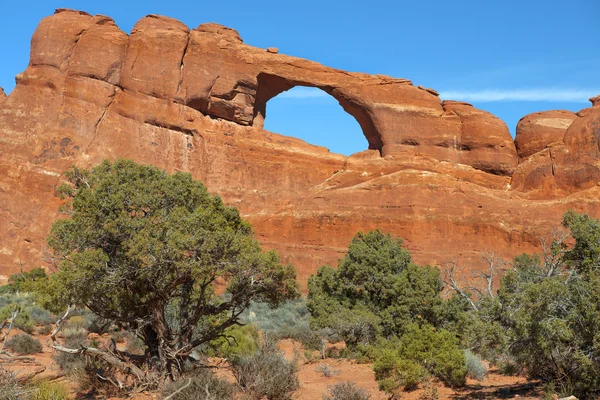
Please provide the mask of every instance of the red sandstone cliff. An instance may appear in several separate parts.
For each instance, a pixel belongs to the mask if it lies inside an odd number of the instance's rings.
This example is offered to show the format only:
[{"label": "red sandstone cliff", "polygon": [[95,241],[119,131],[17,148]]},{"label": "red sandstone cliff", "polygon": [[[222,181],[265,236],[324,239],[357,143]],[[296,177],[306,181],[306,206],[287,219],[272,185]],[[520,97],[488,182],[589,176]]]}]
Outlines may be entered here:
[{"label": "red sandstone cliff", "polygon": [[[192,30],[176,20],[152,15],[140,20],[128,36],[109,18],[64,9],[41,21],[32,39],[30,65],[17,79],[17,86],[7,98],[0,90],[0,239],[0,273],[6,275],[18,269],[20,262],[29,267],[43,264],[44,238],[60,204],[53,194],[63,172],[74,163],[87,167],[107,158],[123,157],[173,170],[189,171],[229,204],[237,206],[254,225],[259,239],[298,267],[301,282],[322,263],[335,263],[356,231],[379,228],[404,238],[418,262],[443,264],[452,260],[474,260],[481,251],[493,250],[506,257],[538,249],[538,239],[556,227],[567,208],[600,216],[600,101],[592,99],[594,107],[575,113],[560,111],[537,113],[522,118],[514,143],[505,124],[495,116],[461,102],[441,101],[434,90],[413,86],[409,80],[354,73],[329,68],[313,62],[246,45],[235,30],[215,24],[204,24]],[[359,123],[369,143],[370,150],[347,157],[262,129],[269,99],[297,85],[317,87],[332,95]]]}]

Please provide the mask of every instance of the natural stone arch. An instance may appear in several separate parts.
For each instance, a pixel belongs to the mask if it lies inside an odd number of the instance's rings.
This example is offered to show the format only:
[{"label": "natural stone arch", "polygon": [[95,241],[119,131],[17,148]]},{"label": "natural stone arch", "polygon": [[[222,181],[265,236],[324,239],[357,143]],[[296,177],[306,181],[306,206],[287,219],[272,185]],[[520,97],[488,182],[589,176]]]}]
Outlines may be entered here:
[{"label": "natural stone arch", "polygon": [[383,145],[382,137],[376,128],[372,119],[368,112],[362,107],[354,102],[340,89],[333,87],[300,80],[294,80],[272,74],[260,73],[257,78],[257,86],[256,97],[254,105],[253,126],[262,129],[264,126],[264,121],[266,117],[266,106],[268,101],[280,94],[297,86],[301,86],[317,88],[322,90],[335,98],[346,112],[356,119],[362,130],[369,144],[368,148],[372,150],[377,150],[381,153]]}]

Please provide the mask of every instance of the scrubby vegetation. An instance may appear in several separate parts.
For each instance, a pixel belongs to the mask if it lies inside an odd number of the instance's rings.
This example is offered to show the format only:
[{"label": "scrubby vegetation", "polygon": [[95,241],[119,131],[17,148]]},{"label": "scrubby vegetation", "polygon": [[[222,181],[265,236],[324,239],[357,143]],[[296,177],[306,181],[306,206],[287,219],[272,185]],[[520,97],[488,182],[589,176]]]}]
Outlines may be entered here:
[{"label": "scrubby vegetation", "polygon": [[[600,222],[569,211],[562,222],[572,237],[558,236],[546,243],[542,255],[522,255],[508,262],[489,254],[485,256],[486,271],[469,279],[458,275],[456,264],[444,269],[416,265],[400,240],[378,231],[356,234],[337,268],[323,266],[309,280],[307,298],[298,298],[293,267],[281,265],[275,252],[263,253],[237,210],[226,206],[186,173],[170,175],[156,169],[121,160],[89,170],[73,169],[68,175],[72,185],[60,188],[69,218],[56,221],[48,238],[57,272],[49,276],[40,268],[10,276],[9,284],[0,289],[0,320],[13,331],[4,346],[17,354],[34,354],[42,350],[41,342],[28,334],[49,335],[56,326],[57,335],[51,335],[55,363],[79,387],[106,397],[118,391],[137,389],[161,390],[164,397],[176,399],[290,399],[298,388],[298,354],[290,362],[276,345],[279,339],[292,339],[303,344],[308,362],[328,357],[347,357],[372,364],[380,389],[398,397],[403,390],[422,389],[421,399],[437,399],[437,381],[456,388],[465,384],[467,378],[485,380],[490,363],[506,374],[523,374],[543,382],[547,396],[561,394],[591,398],[600,395]],[[64,387],[48,383],[20,385],[8,371],[0,371],[0,390],[7,398],[66,399]],[[369,399],[368,393],[348,381],[331,386],[324,400]],[[215,367],[215,356],[234,373],[235,385],[224,381],[207,366]],[[333,377],[339,372],[321,361],[309,367],[324,377]],[[328,343],[344,343],[332,350]]]},{"label": "scrubby vegetation", "polygon": [[299,388],[299,383],[297,375],[297,356],[291,361],[286,360],[281,351],[277,347],[277,343],[273,340],[267,337],[261,345],[258,351],[250,355],[245,355],[234,358],[232,362],[232,370],[238,384],[241,389],[249,398],[258,400],[265,398],[269,400],[284,400],[291,399],[293,392]]},{"label": "scrubby vegetation", "polygon": [[170,383],[166,385],[162,392],[165,399],[169,396],[174,400],[231,400],[235,398],[236,386],[216,377],[210,370],[205,369],[201,369],[187,377],[176,382]]},{"label": "scrubby vegetation", "polygon": [[432,374],[450,385],[457,386],[464,384],[466,373],[464,355],[456,335],[443,328],[450,318],[440,294],[443,288],[439,270],[432,267],[419,267],[412,263],[410,254],[401,246],[402,242],[377,230],[366,234],[358,233],[349,246],[348,252],[337,268],[323,267],[309,281],[308,308],[311,314],[311,325],[317,329],[328,328],[345,341],[350,350],[363,354],[375,362],[376,375],[382,389],[391,393],[400,387],[411,390]]},{"label": "scrubby vegetation", "polygon": [[372,397],[365,389],[357,387],[354,383],[350,382],[342,382],[335,385],[328,387],[328,395],[323,396],[323,400],[368,400]]},{"label": "scrubby vegetation", "polygon": [[25,333],[23,334],[17,335],[10,338],[6,343],[6,347],[21,355],[26,355],[38,353],[42,351],[43,347],[39,340],[35,339],[30,335]]}]

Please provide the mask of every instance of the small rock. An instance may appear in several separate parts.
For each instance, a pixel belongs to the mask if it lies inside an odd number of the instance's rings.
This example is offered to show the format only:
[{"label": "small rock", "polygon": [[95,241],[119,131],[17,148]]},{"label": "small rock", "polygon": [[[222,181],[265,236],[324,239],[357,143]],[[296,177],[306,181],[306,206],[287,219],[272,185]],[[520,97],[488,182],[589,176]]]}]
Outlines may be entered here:
[{"label": "small rock", "polygon": [[425,90],[430,93],[436,96],[439,96],[439,93],[435,90],[431,88],[426,88]]},{"label": "small rock", "polygon": [[277,54],[279,52],[278,48],[274,47],[270,47],[265,50],[270,53]]}]

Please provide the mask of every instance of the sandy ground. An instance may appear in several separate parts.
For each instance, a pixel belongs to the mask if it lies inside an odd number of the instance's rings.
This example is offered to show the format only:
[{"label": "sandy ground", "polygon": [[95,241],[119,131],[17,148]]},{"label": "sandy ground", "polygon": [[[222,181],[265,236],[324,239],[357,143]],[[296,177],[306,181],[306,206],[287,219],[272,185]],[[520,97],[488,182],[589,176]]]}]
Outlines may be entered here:
[{"label": "sandy ground", "polygon": [[[353,382],[359,387],[366,389],[371,395],[371,400],[386,400],[391,398],[386,394],[378,390],[378,385],[375,379],[371,364],[360,364],[348,359],[318,359],[318,352],[314,353],[315,359],[308,361],[304,355],[304,350],[301,345],[285,339],[280,346],[287,358],[291,359],[296,351],[299,355],[299,373],[300,389],[293,395],[293,399],[304,400],[319,400],[328,392],[328,387],[337,383],[347,381]],[[449,388],[438,382],[432,383],[437,387],[439,399],[539,399],[541,391],[539,385],[534,382],[528,382],[524,377],[500,375],[496,370],[492,369],[486,379],[480,382],[469,379],[465,387],[458,389]],[[36,365],[29,362],[18,362],[4,366],[22,377],[36,369],[44,368],[43,372],[37,375],[37,378],[56,378],[60,373],[59,368],[54,364],[52,359],[53,351],[50,347],[50,339],[46,336],[38,337],[44,346],[42,353],[33,355]],[[56,380],[65,384],[70,388],[72,397],[80,399],[91,398],[82,393],[77,393],[76,385],[63,376]],[[425,391],[425,387],[409,392],[402,392],[398,398],[404,400],[419,400]],[[154,393],[138,394],[132,398],[139,400],[159,399],[160,395]],[[228,380],[233,381],[232,373],[226,369],[222,369],[218,374]],[[319,370],[326,365],[333,374],[326,376]],[[17,329],[11,335],[20,333]]]}]

